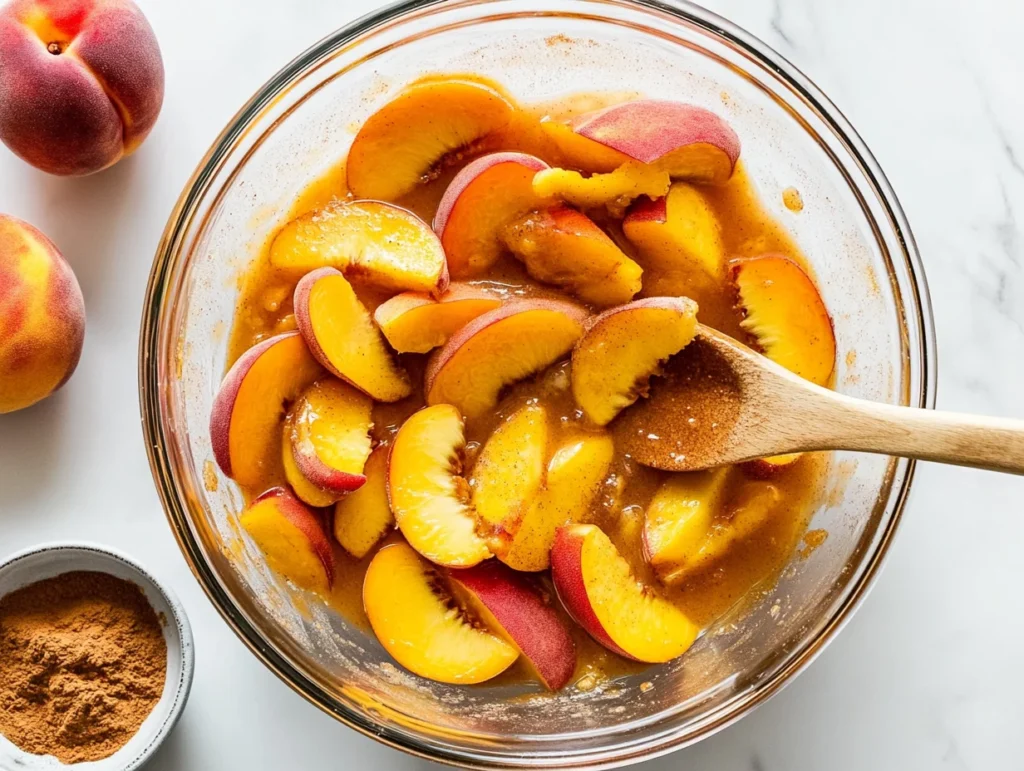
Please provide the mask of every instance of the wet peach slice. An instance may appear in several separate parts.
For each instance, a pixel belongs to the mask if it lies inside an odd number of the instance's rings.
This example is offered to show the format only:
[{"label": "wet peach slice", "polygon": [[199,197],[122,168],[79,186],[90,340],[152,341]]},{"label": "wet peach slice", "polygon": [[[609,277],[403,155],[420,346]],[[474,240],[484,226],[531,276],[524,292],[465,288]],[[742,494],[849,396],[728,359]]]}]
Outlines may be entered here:
[{"label": "wet peach slice", "polygon": [[363,486],[341,498],[335,506],[333,528],[335,539],[350,554],[357,559],[362,559],[375,547],[394,526],[394,520],[387,494],[387,481],[389,448],[383,445],[376,448],[367,459],[364,470],[366,482]]},{"label": "wet peach slice", "polygon": [[553,580],[560,599],[573,617],[595,640],[614,652],[635,660],[651,663],[662,663],[682,655],[695,642],[700,630],[684,613],[635,578],[628,564],[605,534],[595,525],[577,525],[559,528],[551,556]]},{"label": "wet peach slice", "polygon": [[428,404],[453,404],[468,418],[475,418],[494,408],[504,387],[539,372],[567,355],[583,332],[584,309],[567,302],[544,300],[522,300],[508,303],[475,319],[457,332],[444,347],[435,352],[428,363],[426,373],[426,400]]},{"label": "wet peach slice", "polygon": [[597,425],[606,425],[624,409],[636,402],[645,390],[650,377],[657,374],[662,363],[688,345],[695,335],[697,326],[697,305],[687,298],[669,297],[655,297],[636,301],[609,310],[587,321],[587,331],[577,343],[572,353],[572,390],[577,403],[589,419]]},{"label": "wet peach slice", "polygon": [[559,121],[546,118],[540,124],[542,129],[555,144],[570,165],[585,172],[593,174],[611,172],[631,160],[629,156],[619,151],[576,133],[572,122]]},{"label": "wet peach slice", "polygon": [[411,387],[405,372],[397,363],[366,308],[362,305],[351,286],[340,272],[332,268],[321,268],[306,275],[297,284],[294,296],[294,309],[297,326],[314,357],[333,373],[378,401],[395,402],[411,394]]},{"label": "wet peach slice", "polygon": [[456,79],[436,79],[412,85],[366,120],[353,141],[347,160],[347,181],[349,189],[355,196],[394,200],[409,192],[454,156],[456,160],[485,144],[487,138],[504,128],[512,119],[515,108],[505,97],[485,84]]},{"label": "wet peach slice", "polygon": [[502,552],[502,545],[510,542],[526,512],[525,508],[541,487],[545,478],[548,438],[547,415],[543,407],[531,404],[519,409],[500,424],[487,440],[476,461],[470,480],[474,506],[481,521],[495,530],[496,537],[491,549]]},{"label": "wet peach slice", "polygon": [[270,568],[298,586],[307,589],[325,591],[332,586],[334,578],[333,552],[328,538],[318,517],[291,493],[283,488],[275,488],[258,497],[240,517],[240,523],[264,554]]},{"label": "wet peach slice", "polygon": [[548,167],[545,162],[531,155],[507,152],[487,155],[467,165],[450,183],[438,207],[433,226],[444,248],[452,278],[463,279],[479,276],[498,260],[502,253],[501,232],[506,225],[530,210],[545,205],[547,199],[535,195],[532,183],[535,173]]},{"label": "wet peach slice", "polygon": [[374,633],[385,649],[399,664],[415,674],[438,682],[466,685],[487,681],[508,668],[518,658],[519,652],[499,635],[489,630],[455,601],[443,575],[406,543],[395,543],[384,547],[372,559],[365,575],[363,587],[363,604]]},{"label": "wet peach slice", "polygon": [[270,249],[270,261],[275,267],[300,274],[324,267],[335,267],[351,279],[360,279],[386,289],[405,290],[441,294],[448,285],[447,263],[440,241],[428,225],[410,212],[382,201],[357,201],[334,202],[321,209],[301,216],[287,224],[276,236]]},{"label": "wet peach slice", "polygon": [[500,299],[469,284],[453,283],[444,294],[437,299],[422,293],[402,293],[379,305],[374,314],[374,319],[393,348],[400,353],[425,353],[446,343],[455,332],[477,317],[500,306]]},{"label": "wet peach slice", "polygon": [[229,370],[213,403],[210,420],[211,443],[215,459],[223,472],[244,487],[260,487],[280,473],[280,439],[286,408],[312,383],[325,374],[298,333],[291,332],[258,343],[243,354]]},{"label": "wet peach slice", "polygon": [[314,484],[304,476],[297,465],[292,443],[293,427],[293,416],[290,412],[285,421],[282,437],[281,459],[285,479],[297,497],[303,502],[315,508],[323,508],[333,505],[343,494],[325,490]]},{"label": "wet peach slice", "polygon": [[487,628],[498,632],[525,657],[547,688],[556,692],[570,681],[576,666],[576,650],[570,632],[558,614],[544,598],[532,580],[491,561],[469,569],[448,571],[448,577],[464,605],[471,607]]},{"label": "wet peach slice", "polygon": [[745,316],[740,325],[751,335],[756,347],[771,359],[799,376],[819,385],[827,385],[835,366],[836,346],[831,319],[824,303],[812,280],[797,263],[781,255],[770,254],[757,257],[735,259],[730,264],[730,274],[738,294],[738,306]]},{"label": "wet peach slice", "polygon": [[456,408],[446,403],[422,409],[407,419],[396,436],[391,449],[388,473],[388,498],[397,524],[411,547],[436,564],[458,567],[469,567],[492,556],[486,542],[476,531],[477,519],[470,502],[469,485],[462,476],[462,455],[465,445],[463,419]]},{"label": "wet peach slice", "polygon": [[757,459],[738,464],[749,478],[766,480],[772,479],[790,467],[802,457],[803,453],[792,453],[783,455]]},{"label": "wet peach slice", "polygon": [[366,482],[363,468],[371,449],[370,430],[372,426],[372,400],[361,392],[344,383],[331,379],[318,382],[305,391],[292,409],[291,441],[294,459],[299,472],[314,485],[325,491],[339,495],[358,489]]},{"label": "wet peach slice", "polygon": [[[659,281],[674,288],[682,286],[700,302],[705,292],[716,291],[725,279],[725,250],[720,223],[703,193],[694,186],[676,182],[663,199],[639,201],[632,206],[623,222],[623,233],[638,249],[637,259],[645,269],[645,291],[659,292]],[[672,294],[678,291],[665,291]]]},{"label": "wet peach slice", "polygon": [[502,239],[513,255],[523,263],[528,273],[535,279],[564,289],[585,302],[604,307],[628,302],[641,288],[642,268],[620,250],[610,237],[587,216],[566,206],[556,206],[549,209],[530,213],[513,222],[504,229]]},{"label": "wet peach slice", "polygon": [[516,570],[532,572],[544,570],[550,566],[551,550],[559,527],[584,520],[607,474],[614,456],[614,446],[611,438],[604,434],[589,434],[577,439],[569,441],[557,450],[548,464],[545,487],[533,499],[514,534],[514,539],[506,552],[498,555],[501,560]]},{"label": "wet peach slice", "polygon": [[555,168],[539,171],[533,179],[533,191],[538,198],[556,198],[586,210],[608,205],[622,209],[641,196],[656,198],[664,196],[670,188],[671,178],[667,171],[641,162],[628,160],[622,166],[606,174],[597,174],[587,177],[574,170]]}]

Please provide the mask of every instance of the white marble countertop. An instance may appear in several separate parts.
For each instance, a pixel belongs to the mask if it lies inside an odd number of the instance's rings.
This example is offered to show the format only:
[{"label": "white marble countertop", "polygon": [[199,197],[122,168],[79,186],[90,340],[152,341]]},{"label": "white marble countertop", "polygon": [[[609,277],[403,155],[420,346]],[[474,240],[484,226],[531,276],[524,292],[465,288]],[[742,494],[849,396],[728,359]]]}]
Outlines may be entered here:
[{"label": "white marble countertop", "polygon": [[[169,80],[164,112],[153,134],[135,157],[92,179],[60,180],[34,172],[0,147],[0,209],[36,224],[56,241],[78,273],[90,316],[83,361],[68,387],[31,410],[0,417],[0,552],[6,553],[50,539],[92,539],[130,552],[177,589],[195,627],[198,667],[191,701],[178,729],[150,766],[151,770],[206,769],[422,768],[428,766],[357,735],[303,702],[248,653],[209,604],[180,555],[162,513],[142,446],[136,382],[138,324],[150,263],[167,215],[200,156],[238,107],[289,59],[330,31],[381,5],[375,0],[141,0],[162,44]],[[940,357],[939,406],[1023,418],[1024,346],[1024,67],[1024,3],[1005,0],[717,0],[707,4],[774,46],[820,85],[857,127],[889,176],[909,216],[927,267],[936,314]],[[1024,481],[1011,477],[923,464],[900,536],[873,593],[839,638],[790,687],[739,724],[690,749],[643,767],[724,771],[859,771],[863,769],[1019,769],[1024,704],[1024,615],[1017,615],[1024,578]]]}]

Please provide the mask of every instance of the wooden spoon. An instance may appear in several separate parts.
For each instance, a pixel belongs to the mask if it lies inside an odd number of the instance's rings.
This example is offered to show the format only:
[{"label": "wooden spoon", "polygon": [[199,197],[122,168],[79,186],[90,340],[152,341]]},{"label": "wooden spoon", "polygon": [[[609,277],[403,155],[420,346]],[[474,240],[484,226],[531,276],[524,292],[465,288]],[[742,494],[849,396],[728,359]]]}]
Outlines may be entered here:
[{"label": "wooden spoon", "polygon": [[617,432],[624,444],[623,449],[643,465],[671,471],[692,471],[787,453],[823,450],[848,450],[884,454],[1024,474],[1024,421],[949,413],[876,403],[845,396],[810,383],[727,336],[701,324],[695,340],[669,362],[664,377],[652,379],[649,397],[624,412],[617,420]]}]

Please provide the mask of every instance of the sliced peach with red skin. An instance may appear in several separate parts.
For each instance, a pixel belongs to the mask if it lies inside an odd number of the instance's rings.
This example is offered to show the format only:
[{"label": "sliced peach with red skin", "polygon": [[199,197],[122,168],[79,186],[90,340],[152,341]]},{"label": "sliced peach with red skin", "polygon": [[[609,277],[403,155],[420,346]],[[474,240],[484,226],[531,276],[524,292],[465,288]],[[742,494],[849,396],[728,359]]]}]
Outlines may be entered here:
[{"label": "sliced peach with red skin", "polygon": [[568,441],[555,452],[548,464],[545,487],[535,496],[514,533],[514,537],[509,548],[497,557],[516,570],[531,572],[546,570],[550,565],[551,551],[558,527],[583,521],[589,513],[592,503],[599,493],[601,484],[606,478],[614,456],[614,445],[610,435],[594,433]]},{"label": "sliced peach with red skin", "polygon": [[725,249],[720,223],[704,193],[694,186],[684,183],[675,183],[664,198],[639,201],[632,206],[623,222],[623,233],[638,249],[637,259],[647,272],[645,276],[645,290],[649,293],[677,294],[683,289],[700,301],[704,292],[717,291],[725,279]]},{"label": "sliced peach with red skin", "polygon": [[389,402],[399,401],[409,395],[412,389],[407,375],[395,360],[380,331],[344,276],[334,268],[321,268],[306,275],[297,284],[294,295],[294,310],[297,327],[314,357],[331,372],[378,401]]},{"label": "sliced peach with red skin", "polygon": [[385,289],[424,292],[437,295],[444,292],[449,282],[446,257],[439,239],[425,222],[409,211],[381,201],[334,201],[318,210],[304,214],[288,223],[274,238],[269,257],[272,266],[298,274],[326,267],[336,268],[350,279],[364,281]]},{"label": "sliced peach with red skin", "polygon": [[438,206],[434,221],[434,229],[440,238],[448,259],[449,271],[454,279],[478,277],[500,258],[503,248],[500,237],[505,226],[525,213],[547,203],[546,199],[535,195],[532,182],[535,174],[549,166],[540,159],[524,153],[504,152],[485,156],[474,161],[461,170],[448,186]]},{"label": "sliced peach with red skin", "polygon": [[527,506],[544,484],[549,433],[545,408],[535,404],[528,404],[515,412],[500,424],[486,441],[475,463],[469,483],[476,512],[482,523],[494,530],[497,544],[506,544],[518,528]]},{"label": "sliced peach with red skin", "polygon": [[211,443],[215,459],[223,472],[244,487],[258,487],[279,472],[281,427],[287,407],[313,382],[324,375],[324,370],[312,355],[299,333],[291,332],[262,341],[245,352],[228,371],[213,403],[210,420]]},{"label": "sliced peach with red skin", "polygon": [[835,366],[836,346],[832,322],[826,307],[813,281],[796,262],[778,253],[761,256],[735,259],[730,264],[730,276],[737,291],[738,305],[744,317],[740,324],[750,335],[756,347],[769,358],[797,375],[824,387],[829,381]]},{"label": "sliced peach with red skin", "polygon": [[417,411],[405,421],[395,438],[391,449],[388,473],[388,497],[397,525],[411,546],[430,561],[440,565],[456,567],[470,567],[492,556],[486,541],[477,531],[477,519],[471,504],[469,484],[462,476],[462,457],[465,446],[464,423],[459,411],[449,404],[440,404]]},{"label": "sliced peach with red skin", "polygon": [[569,630],[556,611],[543,597],[534,582],[498,563],[488,562],[466,570],[449,570],[448,576],[464,603],[472,608],[488,629],[497,631],[523,655],[548,689],[556,692],[569,682],[576,668],[576,649]]},{"label": "sliced peach with red skin", "polygon": [[382,548],[371,560],[363,582],[363,605],[374,633],[384,648],[399,664],[415,674],[440,682],[465,685],[483,682],[497,676],[515,662],[519,654],[514,646],[487,628],[456,602],[443,575],[406,543],[393,543]]},{"label": "sliced peach with red skin", "polygon": [[467,154],[475,152],[512,120],[515,108],[500,92],[484,83],[452,78],[427,80],[410,86],[365,121],[353,141],[346,162],[348,188],[354,195],[393,201],[412,190],[446,164],[459,161]]},{"label": "sliced peach with red skin", "polygon": [[606,425],[624,409],[636,402],[645,391],[650,378],[658,373],[662,364],[692,341],[697,329],[697,305],[691,299],[680,297],[654,297],[636,301],[608,310],[586,322],[587,331],[574,347],[572,358],[572,390],[577,403],[589,419],[597,425]]},{"label": "sliced peach with red skin", "polygon": [[358,489],[366,482],[363,468],[371,449],[370,430],[372,426],[372,400],[361,392],[344,383],[331,379],[323,379],[307,389],[293,407],[291,425],[291,441],[295,463],[301,474],[314,485],[325,491],[339,495]]},{"label": "sliced peach with red skin", "polygon": [[297,497],[303,502],[315,508],[324,508],[333,505],[343,494],[327,491],[314,484],[302,474],[296,462],[292,441],[293,429],[293,414],[289,413],[285,420],[282,438],[281,459],[285,479]]},{"label": "sliced peach with red skin", "polygon": [[456,282],[450,285],[447,291],[436,299],[426,294],[410,292],[397,295],[377,307],[373,318],[392,347],[400,353],[425,353],[446,343],[455,332],[477,317],[500,306],[502,301],[497,297],[471,285]]},{"label": "sliced peach with red skin", "polygon": [[550,118],[546,118],[541,121],[541,128],[554,143],[570,166],[591,174],[609,173],[631,160],[630,157],[619,151],[576,133],[573,121],[554,120]]},{"label": "sliced peach with red skin", "polygon": [[334,580],[333,552],[323,525],[315,513],[284,488],[273,488],[255,499],[240,518],[240,524],[262,551],[270,568],[302,588],[319,591],[330,590]]},{"label": "sliced peach with red skin", "polygon": [[537,373],[566,356],[583,333],[583,323],[587,315],[585,310],[569,302],[536,299],[513,301],[478,317],[454,334],[448,342],[431,356],[425,374],[427,404],[453,404],[466,418],[475,418],[493,409],[503,388]]},{"label": "sliced peach with red skin", "polygon": [[333,530],[336,541],[354,558],[362,559],[378,544],[393,527],[395,523],[388,498],[387,485],[389,447],[382,445],[374,449],[365,463],[366,484],[338,500],[334,510]]},{"label": "sliced peach with red skin", "polygon": [[604,307],[627,303],[641,288],[642,269],[620,249],[612,239],[585,214],[565,206],[556,206],[540,211],[532,212],[514,221],[504,229],[502,239],[513,255],[523,263],[528,273],[535,279],[564,289],[585,302]]},{"label": "sliced peach with red skin", "polygon": [[685,653],[697,638],[700,630],[681,610],[635,578],[627,561],[623,558],[609,538],[595,525],[578,524],[559,528],[551,555],[553,580],[560,599],[572,617],[598,642],[610,650],[628,658],[649,663],[667,662]]}]

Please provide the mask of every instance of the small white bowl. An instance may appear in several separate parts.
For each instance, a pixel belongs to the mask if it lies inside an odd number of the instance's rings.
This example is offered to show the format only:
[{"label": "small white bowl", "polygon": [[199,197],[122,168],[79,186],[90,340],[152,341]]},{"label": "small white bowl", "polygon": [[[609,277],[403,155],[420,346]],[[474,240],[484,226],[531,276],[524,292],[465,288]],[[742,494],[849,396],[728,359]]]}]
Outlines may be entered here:
[{"label": "small white bowl", "polygon": [[162,697],[134,737],[114,755],[100,761],[65,765],[53,757],[26,754],[0,735],[0,769],[17,769],[21,771],[48,771],[70,768],[92,771],[132,771],[144,765],[167,737],[177,722],[186,704],[194,676],[194,647],[191,628],[183,607],[171,591],[161,584],[133,560],[106,547],[85,543],[40,546],[18,553],[0,565],[0,597],[33,583],[72,571],[92,571],[106,573],[131,582],[139,586],[161,620],[167,647],[167,675]]}]

